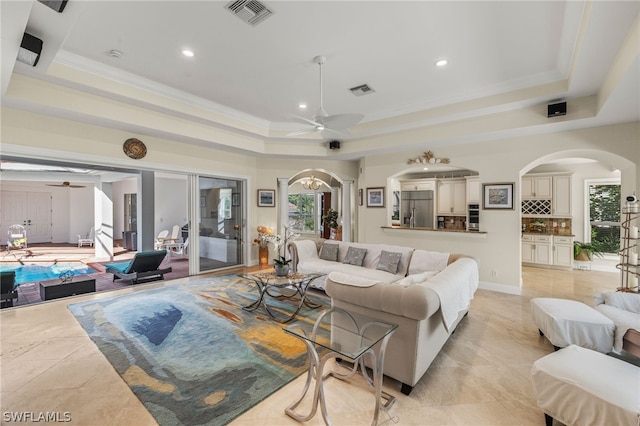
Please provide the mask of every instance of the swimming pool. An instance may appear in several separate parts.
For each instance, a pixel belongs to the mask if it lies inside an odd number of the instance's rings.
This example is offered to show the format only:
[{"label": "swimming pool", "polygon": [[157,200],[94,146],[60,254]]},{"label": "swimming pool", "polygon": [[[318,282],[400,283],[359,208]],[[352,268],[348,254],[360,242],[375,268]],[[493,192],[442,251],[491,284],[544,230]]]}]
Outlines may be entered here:
[{"label": "swimming pool", "polygon": [[16,271],[16,284],[20,284],[28,282],[42,281],[59,278],[60,274],[65,271],[72,271],[74,275],[79,275],[96,273],[97,271],[81,263],[59,263],[54,265],[48,264],[44,265],[34,264],[28,264],[16,266],[6,266],[0,265],[0,272],[9,271]]}]

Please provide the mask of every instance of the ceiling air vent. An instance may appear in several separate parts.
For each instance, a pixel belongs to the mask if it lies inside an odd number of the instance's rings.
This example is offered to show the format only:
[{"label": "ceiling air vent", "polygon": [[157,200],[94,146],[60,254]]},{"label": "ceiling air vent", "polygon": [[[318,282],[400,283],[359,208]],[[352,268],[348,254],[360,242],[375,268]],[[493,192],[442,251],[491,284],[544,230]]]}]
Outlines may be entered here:
[{"label": "ceiling air vent", "polygon": [[375,92],[376,91],[366,84],[362,84],[364,85],[357,86],[350,89],[349,90],[356,96],[361,96]]},{"label": "ceiling air vent", "polygon": [[261,2],[255,0],[236,0],[228,3],[225,8],[244,21],[253,26],[255,26],[274,13]]}]

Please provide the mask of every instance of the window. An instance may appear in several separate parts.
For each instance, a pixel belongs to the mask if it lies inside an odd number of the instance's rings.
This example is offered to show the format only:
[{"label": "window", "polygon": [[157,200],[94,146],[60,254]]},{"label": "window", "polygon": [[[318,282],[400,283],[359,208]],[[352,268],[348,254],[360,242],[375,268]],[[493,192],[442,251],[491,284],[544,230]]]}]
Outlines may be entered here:
[{"label": "window", "polygon": [[317,228],[316,223],[316,214],[317,210],[316,205],[316,198],[314,193],[301,193],[299,194],[289,194],[288,199],[289,203],[288,212],[289,224],[293,230],[298,232],[311,233],[315,232]]},{"label": "window", "polygon": [[620,184],[589,184],[589,202],[591,233],[591,241],[599,244],[603,252],[610,253],[617,253],[620,248],[620,227],[621,223],[620,214]]}]

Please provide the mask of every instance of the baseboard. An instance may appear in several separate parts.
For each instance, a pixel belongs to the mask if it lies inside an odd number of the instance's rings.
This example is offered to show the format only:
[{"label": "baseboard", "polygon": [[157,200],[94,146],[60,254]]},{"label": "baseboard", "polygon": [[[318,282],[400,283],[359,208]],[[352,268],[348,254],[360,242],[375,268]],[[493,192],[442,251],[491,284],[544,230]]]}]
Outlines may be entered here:
[{"label": "baseboard", "polygon": [[509,294],[517,295],[521,295],[521,287],[518,287],[501,284],[491,282],[479,281],[479,289],[494,291]]}]

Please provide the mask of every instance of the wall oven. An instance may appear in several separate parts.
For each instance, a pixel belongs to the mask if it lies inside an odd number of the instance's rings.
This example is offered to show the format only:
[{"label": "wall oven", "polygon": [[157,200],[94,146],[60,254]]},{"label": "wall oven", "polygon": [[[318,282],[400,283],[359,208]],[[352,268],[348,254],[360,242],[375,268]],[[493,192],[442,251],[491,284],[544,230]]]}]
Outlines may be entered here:
[{"label": "wall oven", "polygon": [[468,204],[468,212],[467,225],[469,231],[479,231],[479,210],[480,212],[479,204]]}]

